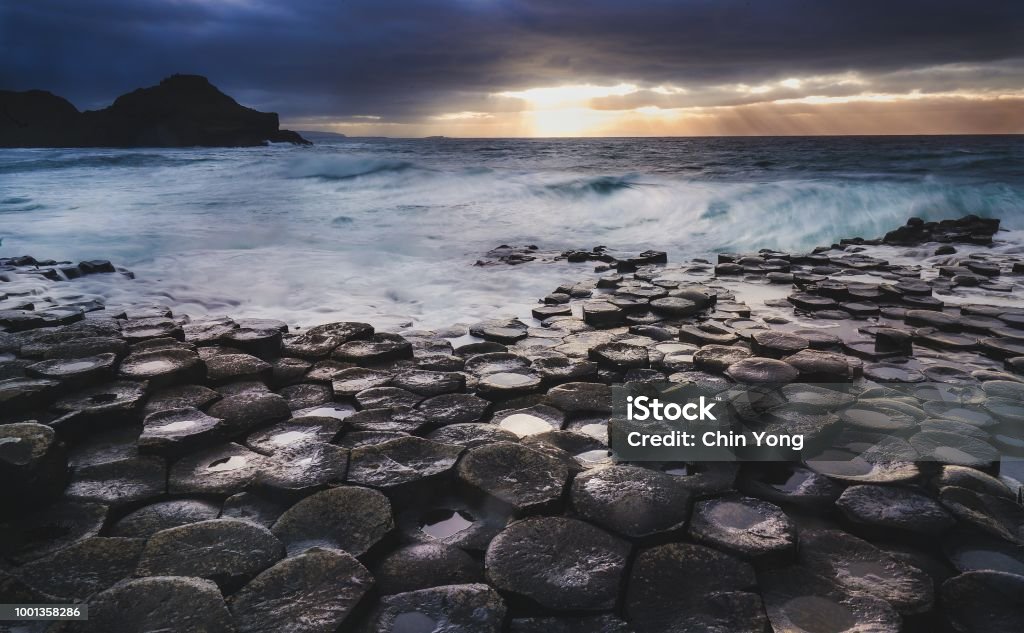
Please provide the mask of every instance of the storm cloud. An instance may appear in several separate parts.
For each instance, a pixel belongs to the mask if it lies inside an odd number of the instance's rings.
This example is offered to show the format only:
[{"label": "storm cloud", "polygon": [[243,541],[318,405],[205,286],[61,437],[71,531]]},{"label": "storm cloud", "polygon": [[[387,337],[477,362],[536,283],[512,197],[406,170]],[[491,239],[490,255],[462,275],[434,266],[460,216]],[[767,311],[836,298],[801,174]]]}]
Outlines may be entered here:
[{"label": "storm cloud", "polygon": [[856,2],[699,0],[305,0],[38,0],[0,3],[0,88],[43,88],[67,97],[80,108],[102,107],[119,94],[178,72],[202,74],[246,105],[280,112],[285,121],[373,121],[380,125],[442,120],[462,113],[480,119],[523,109],[523,100],[507,95],[540,87],[566,85],[633,86],[632,93],[593,98],[592,109],[748,107],[758,103],[870,94],[934,93],[947,96],[1019,94],[1024,88],[1024,3],[1001,0],[860,0]]}]

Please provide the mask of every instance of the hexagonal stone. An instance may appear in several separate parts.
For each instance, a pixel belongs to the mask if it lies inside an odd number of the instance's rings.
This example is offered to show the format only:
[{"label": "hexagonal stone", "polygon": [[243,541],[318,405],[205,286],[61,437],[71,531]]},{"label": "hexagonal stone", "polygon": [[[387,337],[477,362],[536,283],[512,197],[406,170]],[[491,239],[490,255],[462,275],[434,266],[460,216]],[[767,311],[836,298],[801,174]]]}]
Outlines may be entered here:
[{"label": "hexagonal stone", "polygon": [[474,325],[470,328],[470,334],[491,341],[503,344],[510,344],[526,337],[528,328],[526,325],[517,319],[511,319],[509,320],[495,320],[482,322]]},{"label": "hexagonal stone", "polygon": [[531,361],[523,356],[506,352],[493,352],[491,353],[481,353],[470,356],[466,361],[464,367],[465,371],[480,376],[495,373],[523,371],[529,369]]},{"label": "hexagonal stone", "polygon": [[652,311],[658,314],[662,314],[669,317],[684,317],[693,315],[701,311],[704,307],[689,299],[681,297],[670,296],[652,299],[649,304]]},{"label": "hexagonal stone", "polygon": [[3,406],[4,410],[12,413],[30,408],[46,401],[50,395],[54,393],[59,386],[59,382],[55,380],[18,377],[0,380],[0,406]]},{"label": "hexagonal stone", "polygon": [[375,633],[383,631],[398,633],[413,633],[443,630],[470,633],[500,633],[503,629],[506,611],[504,602],[499,594],[485,584],[464,584],[425,589],[383,597],[379,605],[356,630],[362,633]]},{"label": "hexagonal stone", "polygon": [[287,386],[277,390],[278,395],[283,397],[293,411],[330,403],[335,399],[330,385],[314,383],[299,383]]},{"label": "hexagonal stone", "polygon": [[257,486],[276,498],[294,498],[329,485],[339,484],[345,480],[348,464],[349,453],[348,449],[332,444],[322,443],[312,443],[283,449],[277,452],[265,462],[257,478]]},{"label": "hexagonal stone", "polygon": [[140,452],[167,455],[180,454],[198,446],[209,443],[224,436],[223,420],[208,415],[194,408],[165,409],[145,417],[143,431],[138,440],[138,444]]},{"label": "hexagonal stone", "polygon": [[40,357],[46,359],[67,359],[82,358],[111,353],[118,357],[124,356],[128,348],[127,343],[117,336],[92,336],[87,333],[79,333],[65,339],[54,345],[38,345],[26,344],[27,350],[23,348],[22,356],[35,358]]},{"label": "hexagonal stone", "polygon": [[746,590],[756,586],[753,567],[729,555],[707,547],[682,543],[673,543],[648,549],[639,553],[635,560],[629,577],[625,605],[626,618],[638,633],[696,633],[704,631],[725,631],[740,633],[762,633],[766,624],[759,595]]},{"label": "hexagonal stone", "polygon": [[514,410],[505,410],[495,413],[491,421],[502,429],[510,432],[519,437],[524,437],[561,429],[565,418],[564,414],[557,409],[544,405],[535,405],[531,407]]},{"label": "hexagonal stone", "polygon": [[209,579],[230,591],[238,586],[285,556],[285,546],[268,530],[251,522],[237,519],[213,519],[166,529],[149,538],[141,555],[136,572],[137,576],[183,576]]},{"label": "hexagonal stone", "polygon": [[596,328],[610,328],[622,325],[625,321],[625,316],[626,312],[621,308],[609,302],[603,301],[591,301],[583,304],[582,313],[584,322]]},{"label": "hexagonal stone", "polygon": [[303,333],[284,339],[284,350],[286,354],[311,359],[326,357],[334,349],[343,343],[353,340],[367,338],[373,334],[374,330],[370,324],[355,322],[336,322],[311,327]]},{"label": "hexagonal stone", "polygon": [[492,424],[474,423],[444,426],[429,433],[425,438],[436,442],[468,448],[490,443],[501,442],[517,441],[518,437],[515,433]]},{"label": "hexagonal stone", "polygon": [[282,330],[275,327],[240,327],[230,330],[221,338],[227,346],[239,349],[246,353],[265,359],[276,359],[280,354],[282,342]]},{"label": "hexagonal stone", "polygon": [[596,380],[598,372],[598,365],[591,361],[558,356],[535,358],[531,367],[540,375],[545,385],[556,385],[569,382]]},{"label": "hexagonal stone", "polygon": [[452,469],[463,450],[461,447],[442,444],[421,438],[412,436],[398,438],[378,444],[362,446],[353,450],[351,454],[348,480],[353,483],[380,488],[389,488],[415,482],[441,474]]},{"label": "hexagonal stone", "polygon": [[978,535],[968,531],[955,533],[943,541],[942,550],[950,564],[960,572],[981,571],[1000,571],[1024,576],[1024,547],[993,538]]},{"label": "hexagonal stone", "polygon": [[373,575],[376,580],[377,588],[384,595],[401,593],[440,586],[484,582],[482,565],[462,549],[440,543],[421,543],[402,547],[388,554],[373,567]]},{"label": "hexagonal stone", "polygon": [[751,332],[751,342],[753,351],[760,355],[775,358],[780,358],[794,354],[810,346],[810,341],[800,335],[776,330],[763,330]]},{"label": "hexagonal stone", "polygon": [[947,580],[941,587],[943,609],[954,629],[959,632],[972,633],[1019,630],[1024,620],[1024,577],[1010,573],[986,570],[968,572]]},{"label": "hexagonal stone", "polygon": [[1000,451],[987,442],[959,433],[954,433],[932,430],[926,430],[915,434],[909,439],[911,446],[918,452],[921,461],[934,461],[949,464],[973,467],[983,469],[988,469],[1000,461]]},{"label": "hexagonal stone", "polygon": [[456,372],[448,372],[417,370],[408,370],[400,373],[391,380],[391,386],[396,387],[427,397],[435,396],[447,393],[456,393],[464,391],[466,387],[466,380],[464,375]]},{"label": "hexagonal stone", "polygon": [[909,488],[882,486],[858,485],[847,488],[835,504],[847,518],[854,522],[890,530],[900,530],[923,534],[939,534],[953,527],[957,522],[940,504],[921,492]]},{"label": "hexagonal stone", "polygon": [[158,388],[180,383],[201,382],[206,378],[206,367],[194,351],[183,349],[156,349],[156,350],[137,352],[131,354],[122,361],[119,370],[120,376],[124,379],[149,382],[151,388]]},{"label": "hexagonal stone", "polygon": [[92,417],[101,415],[110,417],[127,416],[135,413],[141,406],[146,394],[147,384],[129,381],[116,381],[92,387],[79,391],[58,400],[53,406],[56,411],[68,413],[74,412],[79,413]]},{"label": "hexagonal stone", "polygon": [[496,372],[487,374],[480,377],[476,387],[479,394],[484,397],[493,400],[505,400],[536,391],[541,388],[542,380],[541,375],[531,370],[521,370],[513,372]]},{"label": "hexagonal stone", "polygon": [[9,508],[11,504],[38,504],[58,496],[63,489],[67,478],[67,458],[65,448],[51,427],[32,422],[0,424],[0,479],[18,484],[0,487],[0,502]]},{"label": "hexagonal stone", "polygon": [[252,492],[241,492],[227,498],[224,502],[220,518],[234,518],[248,520],[269,529],[286,510],[287,506]]},{"label": "hexagonal stone", "polygon": [[680,342],[701,346],[712,345],[730,346],[739,340],[738,335],[732,329],[710,322],[693,325],[684,324],[679,329],[678,338]]},{"label": "hexagonal stone", "polygon": [[334,550],[316,548],[281,561],[257,576],[229,599],[229,604],[238,633],[321,633],[337,630],[372,586],[374,577],[350,554]]},{"label": "hexagonal stone", "polygon": [[210,416],[222,419],[224,423],[224,430],[230,435],[247,432],[262,426],[291,417],[292,413],[287,403],[281,396],[272,393],[251,391],[227,396],[212,405],[207,412]]},{"label": "hexagonal stone", "polygon": [[778,360],[767,358],[756,357],[752,358],[745,358],[728,366],[725,374],[740,384],[784,384],[795,380],[799,375],[799,371],[788,363]]},{"label": "hexagonal stone", "polygon": [[227,317],[216,317],[208,319],[189,322],[182,326],[185,341],[197,345],[204,345],[216,343],[238,326],[234,321]]},{"label": "hexagonal stone", "polygon": [[32,586],[66,602],[73,602],[87,599],[91,595],[108,588],[120,580],[130,577],[135,569],[145,541],[141,539],[92,537],[82,540],[47,557],[31,562],[17,569],[19,577]]},{"label": "hexagonal stone", "polygon": [[751,357],[751,353],[744,348],[725,345],[710,344],[702,347],[692,355],[695,368],[705,371],[716,373],[722,373],[730,366],[740,361]]},{"label": "hexagonal stone", "polygon": [[361,556],[388,534],[394,526],[390,502],[384,495],[377,491],[361,487],[348,486],[329,489],[312,495],[294,505],[278,518],[271,531],[284,542],[291,556],[319,547],[343,550],[354,556]]},{"label": "hexagonal stone", "polygon": [[181,326],[169,317],[153,317],[130,319],[122,324],[121,333],[125,340],[131,343],[158,338],[167,337],[184,341],[184,332]]},{"label": "hexagonal stone", "polygon": [[361,409],[373,409],[403,407],[414,407],[423,400],[423,396],[395,387],[374,387],[360,392],[355,395],[356,402]]},{"label": "hexagonal stone", "polygon": [[415,414],[429,424],[435,426],[441,426],[475,422],[479,421],[490,406],[490,402],[471,394],[443,394],[426,399],[416,407]]},{"label": "hexagonal stone", "polygon": [[336,397],[351,397],[364,390],[388,385],[395,375],[390,371],[357,367],[351,367],[339,371],[334,374],[332,386]]},{"label": "hexagonal stone", "polygon": [[941,489],[947,487],[957,487],[997,497],[1015,497],[1017,493],[1009,488],[1006,483],[995,477],[972,468],[953,465],[944,465],[934,484]]},{"label": "hexagonal stone", "polygon": [[574,479],[571,490],[573,506],[582,517],[625,536],[635,538],[681,529],[688,519],[691,494],[681,479],[661,472],[633,466],[616,465],[583,473]]},{"label": "hexagonal stone", "polygon": [[162,410],[187,408],[204,409],[217,400],[221,398],[220,394],[213,390],[201,385],[176,385],[159,390],[151,395],[144,406],[143,413],[147,416]]},{"label": "hexagonal stone", "polygon": [[63,501],[33,512],[19,515],[0,524],[0,554],[14,562],[20,564],[40,558],[87,538],[98,535],[107,518],[108,507],[103,504]]},{"label": "hexagonal stone", "polygon": [[796,526],[778,506],[752,497],[729,496],[698,502],[695,507],[689,533],[696,539],[742,557],[756,560],[781,559],[792,553],[796,545]]},{"label": "hexagonal stone", "polygon": [[220,591],[215,583],[198,578],[167,577],[150,577],[122,582],[95,596],[89,603],[89,621],[75,623],[74,630],[86,633],[151,633],[157,631],[192,631],[206,633],[231,633],[234,629]]},{"label": "hexagonal stone", "polygon": [[81,386],[104,379],[113,373],[113,368],[117,358],[114,353],[103,353],[93,356],[45,360],[28,366],[24,369],[29,376],[60,381],[66,386]]},{"label": "hexagonal stone", "polygon": [[487,576],[491,584],[499,589],[528,599],[548,609],[564,611],[600,611],[614,608],[618,598],[630,549],[629,544],[586,522],[560,517],[536,517],[515,522],[495,537],[488,547],[485,562]]},{"label": "hexagonal stone", "polygon": [[601,366],[612,369],[623,371],[634,368],[644,368],[649,367],[650,361],[647,348],[640,346],[617,342],[612,342],[596,346],[590,350],[589,357]]},{"label": "hexagonal stone", "polygon": [[812,349],[807,349],[785,358],[785,362],[794,367],[799,371],[801,379],[810,382],[826,382],[845,381],[849,379],[850,373],[849,360],[842,354]]},{"label": "hexagonal stone", "polygon": [[250,434],[245,441],[246,446],[255,451],[268,456],[282,450],[295,448],[306,445],[330,442],[336,437],[344,424],[343,420],[333,417],[308,416],[294,418],[274,424]]},{"label": "hexagonal stone", "polygon": [[166,490],[167,467],[163,458],[143,456],[77,467],[73,473],[65,494],[69,498],[81,501],[93,501],[115,506],[131,504],[164,494]]},{"label": "hexagonal stone", "polygon": [[545,403],[567,413],[580,413],[584,412],[603,413],[612,413],[611,389],[608,385],[597,383],[575,382],[560,385],[549,390],[545,398]]},{"label": "hexagonal stone", "polygon": [[273,372],[272,365],[254,356],[247,354],[229,353],[214,355],[206,360],[208,379],[215,384],[220,384],[237,381],[250,380],[265,380],[270,378]]},{"label": "hexagonal stone", "polygon": [[410,342],[397,334],[386,334],[380,333],[371,336],[364,340],[356,340],[347,342],[337,347],[332,353],[332,357],[337,360],[351,362],[362,365],[380,363],[411,358],[413,357],[413,350]]},{"label": "hexagonal stone", "polygon": [[177,461],[171,468],[168,483],[169,492],[173,494],[185,494],[196,493],[201,494],[230,495],[241,492],[254,483],[261,469],[265,466],[266,457],[253,452],[238,444],[230,443],[191,454]]},{"label": "hexagonal stone", "polygon": [[458,472],[461,479],[470,485],[512,506],[517,510],[524,510],[556,502],[562,497],[570,473],[564,462],[546,453],[514,443],[496,443],[483,445],[470,449],[459,463]]},{"label": "hexagonal stone", "polygon": [[748,494],[774,503],[816,510],[830,509],[843,490],[842,486],[828,478],[796,464],[782,463],[761,463],[745,468],[740,483],[740,489]]},{"label": "hexagonal stone", "polygon": [[963,488],[948,486],[940,490],[940,502],[960,520],[994,536],[1016,544],[1024,544],[1024,510],[1014,499],[992,495]]},{"label": "hexagonal stone", "polygon": [[219,505],[205,500],[193,499],[179,499],[158,502],[139,508],[122,518],[112,526],[109,533],[113,536],[141,539],[145,539],[162,530],[183,525],[217,518],[221,509]]},{"label": "hexagonal stone", "polygon": [[903,629],[900,615],[885,601],[865,594],[847,592],[827,579],[798,566],[766,571],[758,575],[767,614],[774,631],[860,631],[876,633],[898,633]]},{"label": "hexagonal stone", "polygon": [[871,595],[886,601],[902,614],[922,613],[932,608],[934,596],[932,580],[922,571],[858,538],[837,530],[807,530],[800,533],[799,562],[812,571],[827,578],[834,578],[846,591]]}]

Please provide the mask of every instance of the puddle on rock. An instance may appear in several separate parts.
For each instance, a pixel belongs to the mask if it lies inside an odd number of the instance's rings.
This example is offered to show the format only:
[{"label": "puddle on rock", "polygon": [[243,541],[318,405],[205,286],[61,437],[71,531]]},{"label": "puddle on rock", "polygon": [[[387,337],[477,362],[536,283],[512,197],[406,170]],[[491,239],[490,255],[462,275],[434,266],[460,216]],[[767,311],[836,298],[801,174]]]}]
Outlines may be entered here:
[{"label": "puddle on rock", "polygon": [[742,504],[725,501],[715,504],[709,513],[709,518],[715,523],[725,527],[737,529],[748,529],[764,521],[764,516],[754,509]]},{"label": "puddle on rock", "polygon": [[809,633],[840,633],[850,630],[858,624],[854,615],[844,606],[826,598],[817,596],[801,596],[788,601],[783,609],[790,621],[802,631]]},{"label": "puddle on rock", "polygon": [[553,430],[552,425],[540,417],[527,414],[520,414],[511,415],[503,419],[499,426],[504,429],[512,432],[521,437],[543,433]]},{"label": "puddle on rock", "polygon": [[390,633],[431,633],[436,629],[437,622],[428,616],[418,612],[408,612],[397,615],[391,624]]},{"label": "puddle on rock", "polygon": [[245,467],[248,461],[244,456],[234,456],[218,459],[212,462],[207,466],[207,470],[211,472],[222,472],[234,470]]},{"label": "puddle on rock", "polygon": [[464,531],[473,525],[474,519],[470,514],[464,511],[439,508],[430,511],[421,518],[420,531],[436,539],[444,539]]}]

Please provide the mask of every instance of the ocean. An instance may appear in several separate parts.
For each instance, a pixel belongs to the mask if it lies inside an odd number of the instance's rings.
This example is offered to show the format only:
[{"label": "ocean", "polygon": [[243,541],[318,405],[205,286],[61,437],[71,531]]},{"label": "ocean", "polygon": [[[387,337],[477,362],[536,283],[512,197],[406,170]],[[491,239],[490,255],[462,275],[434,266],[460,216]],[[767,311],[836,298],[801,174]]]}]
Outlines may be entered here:
[{"label": "ocean", "polygon": [[674,262],[724,251],[803,250],[851,236],[878,237],[915,215],[932,221],[969,214],[1001,218],[1013,241],[1024,227],[1024,137],[663,138],[659,139],[348,139],[312,134],[314,147],[281,145],[244,149],[60,149],[0,150],[0,257],[25,254],[60,260],[107,259],[134,272],[135,280],[105,274],[71,282],[83,296],[101,296],[108,304],[159,303],[193,316],[225,314],[279,318],[298,326],[338,320],[364,320],[382,327],[432,328],[501,315],[522,315],[563,281],[580,279],[590,270],[589,264],[547,263],[483,267],[472,264],[500,244],[535,245],[546,252],[603,245],[622,251],[666,250]]}]

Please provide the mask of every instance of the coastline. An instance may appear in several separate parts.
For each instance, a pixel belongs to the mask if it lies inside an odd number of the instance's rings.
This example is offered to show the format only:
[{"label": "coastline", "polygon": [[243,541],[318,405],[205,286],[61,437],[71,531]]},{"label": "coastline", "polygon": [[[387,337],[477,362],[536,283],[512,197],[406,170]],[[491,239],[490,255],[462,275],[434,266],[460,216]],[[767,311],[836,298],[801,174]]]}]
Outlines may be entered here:
[{"label": "coastline", "polygon": [[[3,588],[23,602],[88,602],[91,620],[58,630],[113,631],[120,621],[172,622],[183,611],[208,630],[267,631],[301,616],[325,628],[393,630],[443,621],[472,631],[665,631],[694,621],[743,632],[800,622],[821,609],[879,631],[932,631],[959,621],[1014,622],[1018,614],[986,591],[1003,571],[1021,572],[1024,518],[1014,500],[1022,473],[999,455],[1015,451],[1013,398],[1024,391],[1024,257],[990,250],[999,222],[972,217],[936,224],[915,219],[877,240],[853,238],[806,253],[758,252],[676,263],[657,251],[622,259],[596,248],[556,256],[598,270],[539,299],[532,317],[426,331],[377,332],[370,323],[331,323],[290,331],[284,322],[254,319],[189,319],[163,306],[139,306],[113,315],[95,305],[0,313],[0,397],[5,444],[32,447],[3,454],[3,470],[26,484],[5,494]],[[922,460],[895,451],[862,472],[847,472],[825,458],[793,464],[617,463],[608,451],[613,386],[628,382],[691,385],[710,394],[757,383],[843,384],[865,405],[906,422],[899,436]],[[125,274],[102,260],[41,273],[36,262],[5,260],[4,278],[28,275]],[[942,449],[949,435],[976,438],[974,461]],[[773,412],[782,427],[821,424],[798,407]],[[489,254],[494,266],[545,266],[508,250]],[[947,402],[949,385],[971,390],[970,414]],[[27,299],[7,291],[4,305]]]}]

